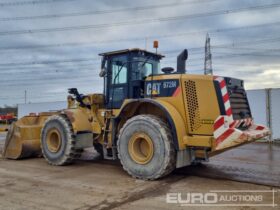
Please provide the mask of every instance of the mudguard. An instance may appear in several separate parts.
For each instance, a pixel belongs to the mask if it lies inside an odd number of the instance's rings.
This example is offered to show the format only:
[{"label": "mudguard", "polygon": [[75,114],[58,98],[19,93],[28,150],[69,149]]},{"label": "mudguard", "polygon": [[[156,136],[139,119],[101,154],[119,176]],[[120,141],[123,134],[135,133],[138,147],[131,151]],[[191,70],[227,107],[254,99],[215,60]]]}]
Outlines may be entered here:
[{"label": "mudguard", "polygon": [[173,105],[165,101],[158,99],[157,100],[145,98],[143,99],[138,99],[126,101],[121,108],[121,109],[118,116],[117,117],[122,115],[123,112],[128,108],[134,108],[134,109],[138,106],[143,104],[148,103],[152,104],[156,106],[165,113],[167,119],[171,127],[172,135],[173,135],[173,139],[176,150],[182,150],[186,148],[186,146],[183,141],[184,137],[185,135],[186,137],[186,127],[181,125],[185,125],[185,123],[183,119],[180,114]]}]

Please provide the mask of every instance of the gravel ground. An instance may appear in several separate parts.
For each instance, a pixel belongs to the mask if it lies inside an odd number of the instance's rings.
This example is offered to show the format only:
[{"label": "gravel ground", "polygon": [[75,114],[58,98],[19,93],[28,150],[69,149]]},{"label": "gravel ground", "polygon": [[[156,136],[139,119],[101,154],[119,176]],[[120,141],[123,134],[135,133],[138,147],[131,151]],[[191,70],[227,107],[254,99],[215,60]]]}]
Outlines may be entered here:
[{"label": "gravel ground", "polygon": [[[245,182],[250,182],[250,175],[252,178],[252,182],[256,182],[254,175],[258,170],[250,168],[247,174],[247,180],[240,180],[244,182],[232,181],[238,179],[236,168],[239,168],[239,180],[243,173],[245,173],[243,168],[251,164],[259,164],[262,171],[264,172],[277,174],[279,172],[271,166],[265,162],[269,159],[262,158],[260,151],[265,150],[262,146],[253,144],[235,152],[232,149],[229,154],[224,153],[224,156],[218,156],[212,159],[209,164],[195,167],[189,167],[176,171],[168,177],[158,181],[143,181],[132,178],[123,171],[121,166],[118,162],[94,160],[80,160],[71,166],[61,167],[56,167],[48,165],[45,160],[41,158],[16,161],[0,159],[0,209],[6,210],[69,209],[77,210],[104,209],[133,209],[137,210],[154,209],[184,209],[189,208],[176,203],[167,203],[166,200],[168,193],[181,193],[186,196],[190,193],[208,193],[212,190],[226,191],[231,190],[239,191],[244,190],[262,191],[264,190],[269,192],[261,192],[263,201],[271,204],[272,200],[272,194],[270,190],[280,190],[277,186],[278,181],[272,181],[273,184],[266,183],[266,185],[254,184]],[[273,207],[242,207],[236,206],[229,209],[268,209]],[[279,193],[275,192],[275,203],[280,205]],[[0,149],[3,144],[5,135],[0,134]],[[224,209],[229,207],[215,207],[213,206],[206,209]],[[94,153],[91,149],[85,157],[89,158]],[[248,150],[256,151],[254,156],[250,155]],[[192,209],[202,209],[205,207],[193,206]],[[255,156],[261,157],[254,163]],[[229,166],[226,170],[221,167],[225,165]],[[263,174],[264,179],[268,180],[270,179]],[[279,149],[275,148],[276,154]],[[223,170],[226,171],[222,177]],[[238,166],[238,161],[242,164]],[[236,201],[235,204],[241,204]],[[280,176],[277,177],[279,182]]]}]

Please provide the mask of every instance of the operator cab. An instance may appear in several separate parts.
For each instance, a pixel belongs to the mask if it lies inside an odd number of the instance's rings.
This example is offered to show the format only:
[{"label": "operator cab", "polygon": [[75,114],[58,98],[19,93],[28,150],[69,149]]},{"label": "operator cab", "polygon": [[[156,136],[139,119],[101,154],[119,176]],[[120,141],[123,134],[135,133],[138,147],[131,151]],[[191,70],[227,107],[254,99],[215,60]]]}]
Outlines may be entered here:
[{"label": "operator cab", "polygon": [[120,108],[124,100],[128,98],[144,98],[144,82],[146,78],[151,75],[162,74],[160,67],[160,60],[165,56],[136,48],[134,49],[129,49],[117,51],[110,52],[99,54],[102,58],[100,77],[104,77],[104,88],[105,102],[106,108],[111,109],[116,109]]}]

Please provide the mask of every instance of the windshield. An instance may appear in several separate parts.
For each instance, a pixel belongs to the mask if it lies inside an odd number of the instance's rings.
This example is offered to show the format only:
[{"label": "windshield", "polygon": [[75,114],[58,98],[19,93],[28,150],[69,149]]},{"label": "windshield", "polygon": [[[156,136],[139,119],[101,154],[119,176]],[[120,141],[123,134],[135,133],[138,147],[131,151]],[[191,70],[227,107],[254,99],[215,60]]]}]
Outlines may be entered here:
[{"label": "windshield", "polygon": [[159,74],[161,73],[160,68],[160,64],[159,62],[155,60],[149,59],[148,60],[144,58],[139,59],[139,57],[135,57],[133,60],[132,65],[133,72],[132,73],[132,80],[142,80],[152,74]]}]

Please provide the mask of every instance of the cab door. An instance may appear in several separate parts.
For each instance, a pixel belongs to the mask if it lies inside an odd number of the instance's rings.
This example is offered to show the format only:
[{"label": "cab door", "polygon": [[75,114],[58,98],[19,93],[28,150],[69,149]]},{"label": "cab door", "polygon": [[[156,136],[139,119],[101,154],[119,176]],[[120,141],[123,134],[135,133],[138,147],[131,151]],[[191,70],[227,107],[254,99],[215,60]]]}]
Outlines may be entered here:
[{"label": "cab door", "polygon": [[126,55],[118,55],[120,56],[113,57],[110,61],[110,73],[108,76],[107,81],[108,85],[107,96],[108,94],[107,103],[107,108],[116,109],[120,108],[123,102],[127,97],[128,99],[128,56]]}]

